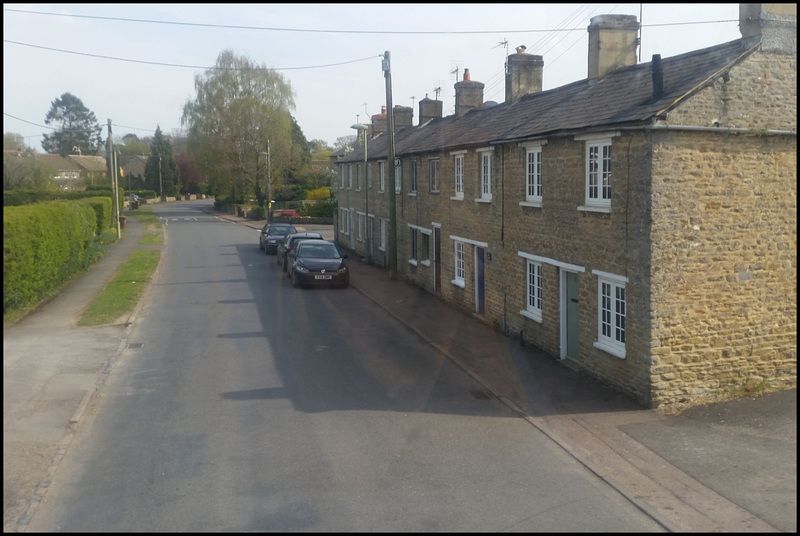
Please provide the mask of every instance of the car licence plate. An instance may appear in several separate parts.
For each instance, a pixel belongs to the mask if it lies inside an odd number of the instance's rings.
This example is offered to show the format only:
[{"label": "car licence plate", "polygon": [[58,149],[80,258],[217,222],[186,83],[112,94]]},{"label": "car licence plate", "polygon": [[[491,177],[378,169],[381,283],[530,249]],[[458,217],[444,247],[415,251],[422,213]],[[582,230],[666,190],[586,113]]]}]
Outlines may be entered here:
[{"label": "car licence plate", "polygon": [[320,280],[329,280],[333,277],[330,275],[317,275],[316,274],[315,279]]}]

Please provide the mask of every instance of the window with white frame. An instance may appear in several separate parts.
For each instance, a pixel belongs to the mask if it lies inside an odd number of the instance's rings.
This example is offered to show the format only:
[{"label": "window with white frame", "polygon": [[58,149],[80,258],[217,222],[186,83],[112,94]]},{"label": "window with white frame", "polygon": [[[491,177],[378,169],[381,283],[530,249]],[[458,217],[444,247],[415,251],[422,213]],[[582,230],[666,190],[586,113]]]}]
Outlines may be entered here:
[{"label": "window with white frame", "polygon": [[439,160],[440,159],[437,158],[429,160],[429,188],[431,193],[439,193],[439,179],[438,175],[439,169]]},{"label": "window with white frame", "polygon": [[464,193],[464,154],[456,154],[454,157],[454,199],[463,199]]},{"label": "window with white frame", "polygon": [[421,246],[421,253],[420,257],[421,261],[421,264],[428,266],[430,265],[430,239],[432,231],[430,230],[421,230],[422,241]]},{"label": "window with white frame", "polygon": [[387,250],[388,223],[389,219],[384,218],[380,218],[380,233],[379,250],[383,251]]},{"label": "window with white frame", "polygon": [[340,188],[343,189],[345,188],[345,170],[346,166],[343,164],[341,165],[340,166]]},{"label": "window with white frame", "polygon": [[461,287],[465,287],[465,243],[460,241],[454,241],[454,279],[452,283]]},{"label": "window with white frame", "polygon": [[480,187],[480,201],[491,201],[492,197],[491,171],[492,163],[492,155],[490,150],[484,150],[480,152],[481,169],[480,176],[481,180]]},{"label": "window with white frame", "polygon": [[379,191],[383,192],[384,190],[385,192],[385,161],[380,161],[379,164]]},{"label": "window with white frame", "polygon": [[362,242],[365,241],[366,233],[366,214],[362,212],[357,212],[358,220],[358,240]]},{"label": "window with white frame", "polygon": [[417,171],[417,159],[412,159],[410,163],[410,194],[416,194],[418,186]]},{"label": "window with white frame", "polygon": [[542,148],[540,144],[536,146],[530,146],[526,148],[526,182],[525,201],[531,203],[540,204],[542,201]]},{"label": "window with white frame", "polygon": [[591,208],[611,209],[611,181],[612,144],[610,136],[603,138],[586,138],[585,168],[585,206]]},{"label": "window with white frame", "polygon": [[348,189],[352,189],[353,183],[353,168],[352,164],[348,164]]},{"label": "window with white frame", "polygon": [[409,263],[416,266],[417,264],[417,245],[418,229],[415,227],[409,227],[410,234],[409,239],[409,246],[410,250],[409,259]]},{"label": "window with white frame", "polygon": [[396,159],[395,164],[395,193],[397,194],[401,193],[402,189],[402,162],[400,159]]},{"label": "window with white frame", "polygon": [[523,314],[537,321],[542,322],[542,294],[543,290],[542,279],[542,263],[530,260],[526,260],[526,308]]},{"label": "window with white frame", "polygon": [[598,336],[594,346],[620,358],[626,358],[625,344],[626,318],[626,288],[627,278],[613,274],[592,270],[592,273],[598,276]]},{"label": "window with white frame", "polygon": [[339,213],[340,218],[339,224],[340,232],[345,235],[350,235],[349,223],[350,224],[349,214],[349,210],[346,208],[340,208]]}]

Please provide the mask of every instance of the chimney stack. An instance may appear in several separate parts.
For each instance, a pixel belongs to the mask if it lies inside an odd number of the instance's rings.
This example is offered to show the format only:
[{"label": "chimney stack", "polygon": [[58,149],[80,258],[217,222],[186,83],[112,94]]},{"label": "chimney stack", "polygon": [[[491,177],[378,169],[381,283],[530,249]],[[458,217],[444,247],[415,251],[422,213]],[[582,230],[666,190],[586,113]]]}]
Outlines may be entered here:
[{"label": "chimney stack", "polygon": [[618,67],[636,65],[637,61],[638,32],[639,26],[636,16],[632,15],[602,15],[591,18],[588,30],[589,37],[588,56],[588,79],[593,80],[600,79]]},{"label": "chimney stack", "polygon": [[507,60],[505,92],[505,102],[510,103],[527,94],[542,92],[543,80],[543,57],[538,55],[525,54],[526,47],[522,45],[516,48],[517,53],[508,56]]},{"label": "chimney stack", "polygon": [[419,125],[422,125],[433,119],[437,119],[442,117],[443,109],[443,105],[442,101],[429,99],[426,93],[425,98],[419,101]]},{"label": "chimney stack", "polygon": [[375,136],[381,133],[386,133],[388,129],[387,124],[386,107],[382,105],[380,114],[376,114],[371,117],[372,123],[372,130],[371,134]]},{"label": "chimney stack", "polygon": [[462,82],[455,83],[455,115],[459,118],[474,108],[480,108],[483,104],[483,92],[485,85],[480,82],[470,80],[469,70],[465,68]]},{"label": "chimney stack", "polygon": [[797,4],[739,4],[740,32],[744,41],[760,39],[762,44],[761,49],[765,52],[772,52],[796,55],[797,39]]},{"label": "chimney stack", "polygon": [[394,123],[395,131],[399,131],[412,126],[413,122],[413,108],[409,106],[394,105]]}]

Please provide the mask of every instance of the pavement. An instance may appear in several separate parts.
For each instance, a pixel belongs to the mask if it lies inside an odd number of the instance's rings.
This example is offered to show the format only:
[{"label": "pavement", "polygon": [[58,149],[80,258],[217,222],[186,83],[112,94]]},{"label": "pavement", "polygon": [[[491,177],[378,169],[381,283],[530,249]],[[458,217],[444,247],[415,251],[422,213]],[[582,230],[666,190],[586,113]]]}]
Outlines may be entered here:
[{"label": "pavement", "polygon": [[[473,397],[499,400],[663,526],[667,532],[797,532],[796,447],[796,389],[687,408],[677,415],[646,409],[622,394],[562,365],[556,358],[498,332],[482,320],[401,279],[391,278],[388,270],[359,261],[357,254],[350,254],[351,287],[374,302],[476,381]],[[145,226],[135,218],[127,218],[123,236],[98,263],[67,285],[59,295],[14,325],[4,327],[4,532],[25,532],[81,425],[127,343],[128,334],[138,318],[139,308],[112,325],[89,328],[75,327],[80,314],[101,291],[135,250],[166,246],[141,246]],[[203,204],[204,210],[225,219],[260,230],[265,223],[214,211],[209,202],[185,201]],[[332,239],[332,226],[298,225],[298,230],[317,231]]]}]

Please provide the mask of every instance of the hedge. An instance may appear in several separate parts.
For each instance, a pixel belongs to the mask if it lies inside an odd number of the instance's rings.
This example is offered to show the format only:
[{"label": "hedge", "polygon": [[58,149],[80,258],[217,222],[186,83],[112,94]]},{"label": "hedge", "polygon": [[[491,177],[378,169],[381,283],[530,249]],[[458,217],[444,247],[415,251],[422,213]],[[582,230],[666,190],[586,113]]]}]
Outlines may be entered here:
[{"label": "hedge", "polygon": [[5,207],[3,212],[4,242],[4,314],[33,305],[55,294],[78,273],[87,268],[91,258],[91,249],[100,225],[107,227],[111,200],[107,198],[96,198],[88,202],[55,201],[15,207]]}]

